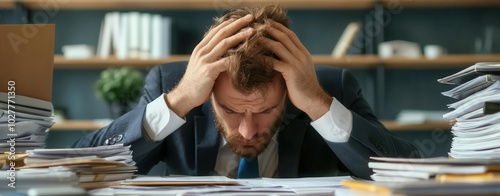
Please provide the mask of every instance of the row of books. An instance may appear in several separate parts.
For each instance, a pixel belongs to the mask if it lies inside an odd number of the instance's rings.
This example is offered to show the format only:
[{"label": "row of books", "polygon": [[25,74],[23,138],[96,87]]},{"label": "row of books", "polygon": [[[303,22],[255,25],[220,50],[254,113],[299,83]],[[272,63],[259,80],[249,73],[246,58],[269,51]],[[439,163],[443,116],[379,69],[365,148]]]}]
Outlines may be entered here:
[{"label": "row of books", "polygon": [[171,18],[162,16],[158,14],[154,14],[134,12],[127,12],[123,13],[117,12],[112,12],[106,14],[101,26],[101,30],[97,50],[97,56],[103,58],[107,58],[113,55],[120,59],[134,59],[138,58],[143,59],[156,59],[169,56],[171,52],[172,39],[171,41],[172,22]]}]

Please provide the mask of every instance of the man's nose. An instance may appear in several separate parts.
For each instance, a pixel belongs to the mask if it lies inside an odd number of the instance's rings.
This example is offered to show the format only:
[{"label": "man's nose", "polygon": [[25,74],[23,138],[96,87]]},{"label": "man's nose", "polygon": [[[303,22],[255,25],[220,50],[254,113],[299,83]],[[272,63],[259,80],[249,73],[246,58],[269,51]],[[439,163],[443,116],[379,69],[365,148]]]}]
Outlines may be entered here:
[{"label": "man's nose", "polygon": [[248,113],[246,113],[244,118],[241,120],[239,128],[239,132],[242,136],[244,138],[248,140],[252,139],[255,135],[257,132],[257,123],[254,118],[252,114]]}]

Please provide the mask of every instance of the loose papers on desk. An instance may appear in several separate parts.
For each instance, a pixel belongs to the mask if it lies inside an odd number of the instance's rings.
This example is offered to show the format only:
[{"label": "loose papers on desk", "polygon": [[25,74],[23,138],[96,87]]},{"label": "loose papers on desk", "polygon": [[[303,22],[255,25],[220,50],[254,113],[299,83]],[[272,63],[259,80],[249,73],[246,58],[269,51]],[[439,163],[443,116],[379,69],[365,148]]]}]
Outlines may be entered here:
[{"label": "loose papers on desk", "polygon": [[132,158],[132,153],[130,150],[130,146],[123,146],[121,143],[116,145],[92,147],[88,148],[73,148],[51,149],[36,149],[27,151],[28,157],[24,159],[25,166],[19,169],[24,170],[31,170],[39,168],[47,168],[55,170],[68,170],[76,173],[78,177],[79,185],[84,188],[94,188],[105,187],[109,185],[109,182],[131,178],[133,174],[138,170]]},{"label": "loose papers on desk", "polygon": [[[114,186],[110,188],[106,188],[90,190],[89,194],[94,196],[105,195],[194,195],[241,195],[245,194],[258,195],[293,195],[316,194],[332,194],[335,190],[341,188],[339,183],[343,180],[352,180],[350,176],[307,178],[286,178],[282,179],[278,178],[274,179],[270,178],[248,179],[232,179],[221,176],[186,176],[182,177],[176,176],[159,177],[145,176],[141,176],[134,179],[125,181],[124,186]],[[155,185],[159,186],[146,186],[146,184]],[[129,186],[141,184],[144,186]],[[199,186],[192,186],[195,184]]]}]

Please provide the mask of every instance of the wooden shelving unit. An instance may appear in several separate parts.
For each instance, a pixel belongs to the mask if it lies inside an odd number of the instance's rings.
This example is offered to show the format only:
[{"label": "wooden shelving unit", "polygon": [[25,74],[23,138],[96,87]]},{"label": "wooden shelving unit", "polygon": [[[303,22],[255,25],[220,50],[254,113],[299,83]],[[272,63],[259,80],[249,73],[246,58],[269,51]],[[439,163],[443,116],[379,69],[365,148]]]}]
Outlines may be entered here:
[{"label": "wooden shelving unit", "polygon": [[15,4],[13,0],[0,0],[0,10],[5,9],[11,9],[15,7]]},{"label": "wooden shelving unit", "polygon": [[434,7],[439,8],[437,7],[447,8],[470,7],[481,7],[496,6],[500,6],[500,1],[494,0],[397,0],[399,1],[391,0],[380,0],[385,7],[389,7],[397,5],[404,8],[430,8]]},{"label": "wooden shelving unit", "polygon": [[[431,131],[437,129],[450,130],[451,126],[450,126],[449,122],[432,122],[420,124],[400,124],[396,122],[392,121],[381,121],[387,129],[391,131]],[[92,121],[88,120],[66,120],[68,121],[57,122],[51,127],[51,131],[73,131],[90,130],[90,131],[99,129],[107,125],[106,124]]]},{"label": "wooden shelving unit", "polygon": [[[230,9],[246,6],[265,5],[265,4],[276,3],[288,8],[289,9],[368,9],[374,6],[376,0],[246,0],[240,1],[218,0],[66,0],[64,1],[58,1],[58,9],[69,10],[127,10],[131,9],[136,10],[181,9],[194,10],[207,10]],[[30,9],[42,9],[41,5],[38,0],[17,0]]]},{"label": "wooden shelving unit", "polygon": [[[67,59],[60,55],[56,55],[54,59],[54,67],[63,69],[86,68],[91,69],[113,67],[127,66],[131,67],[140,68],[148,68],[159,64],[177,61],[189,61],[189,55],[173,55],[167,58],[147,60],[135,59],[120,60],[115,58],[102,59],[97,57],[92,58],[88,59]],[[380,63],[379,58],[375,56],[369,55],[348,56],[343,58],[334,58],[330,56],[326,55],[320,55],[316,56],[313,56],[313,61],[315,64],[328,65],[332,65],[340,67],[356,69],[367,68],[372,68],[376,66]]]}]

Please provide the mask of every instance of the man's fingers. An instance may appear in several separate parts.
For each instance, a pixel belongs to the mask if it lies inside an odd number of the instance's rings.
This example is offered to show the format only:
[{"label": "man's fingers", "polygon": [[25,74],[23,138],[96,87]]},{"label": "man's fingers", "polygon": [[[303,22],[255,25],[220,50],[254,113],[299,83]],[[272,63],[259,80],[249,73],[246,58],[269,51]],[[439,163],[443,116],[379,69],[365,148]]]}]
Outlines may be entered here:
[{"label": "man's fingers", "polygon": [[210,40],[206,46],[201,49],[202,54],[205,54],[213,50],[214,47],[220,42],[226,38],[227,38],[233,35],[241,29],[246,26],[252,22],[254,18],[253,16],[249,14],[244,17],[241,18],[234,21],[222,28],[218,30]]},{"label": "man's fingers", "polygon": [[290,63],[291,63],[296,60],[295,56],[291,54],[281,42],[278,42],[264,37],[260,37],[259,40],[259,42],[263,44],[265,48],[266,48],[269,50],[277,56],[283,61]]},{"label": "man's fingers", "polygon": [[272,57],[268,56],[262,56],[265,60],[264,59],[265,62],[273,65],[273,69],[279,72],[284,76],[284,73],[285,75],[287,69],[289,69],[286,64]]},{"label": "man's fingers", "polygon": [[303,52],[305,53],[306,52],[308,53],[307,49],[305,47],[300,41],[296,34],[286,27],[280,23],[273,21],[271,21],[271,26],[288,35],[288,36],[292,41],[295,45],[297,47]]},{"label": "man's fingers", "polygon": [[223,22],[216,27],[210,30],[195,48],[194,52],[195,51],[199,50],[200,48],[205,46],[221,28],[223,28],[235,20],[231,19],[227,21],[225,21]]},{"label": "man's fingers", "polygon": [[267,32],[275,39],[279,42],[283,44],[290,53],[296,57],[302,59],[303,55],[303,53],[293,42],[287,34],[271,26],[271,27],[268,28]]},{"label": "man's fingers", "polygon": [[246,39],[252,35],[255,31],[253,28],[249,28],[245,30],[234,35],[224,39],[217,44],[209,53],[206,57],[208,62],[214,61],[218,59],[230,49],[246,40]]}]

